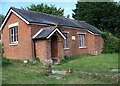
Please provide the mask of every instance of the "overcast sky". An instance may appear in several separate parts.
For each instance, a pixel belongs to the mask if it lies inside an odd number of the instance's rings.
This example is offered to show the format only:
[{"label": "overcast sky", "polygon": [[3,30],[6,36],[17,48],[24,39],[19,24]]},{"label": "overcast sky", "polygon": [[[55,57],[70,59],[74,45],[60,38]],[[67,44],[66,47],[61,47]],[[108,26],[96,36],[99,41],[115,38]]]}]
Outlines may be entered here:
[{"label": "overcast sky", "polygon": [[[32,4],[38,4],[43,3],[49,5],[51,4],[56,6],[57,8],[62,7],[60,8],[64,8],[64,14],[65,16],[70,15],[70,18],[72,18],[72,12],[73,14],[72,9],[75,9],[75,5],[77,2],[77,0],[17,0],[17,3],[16,0],[0,0],[0,14],[6,15],[7,12],[11,6],[14,7],[21,8],[22,7],[26,7]],[[114,0],[116,1],[120,1],[120,0]]]}]

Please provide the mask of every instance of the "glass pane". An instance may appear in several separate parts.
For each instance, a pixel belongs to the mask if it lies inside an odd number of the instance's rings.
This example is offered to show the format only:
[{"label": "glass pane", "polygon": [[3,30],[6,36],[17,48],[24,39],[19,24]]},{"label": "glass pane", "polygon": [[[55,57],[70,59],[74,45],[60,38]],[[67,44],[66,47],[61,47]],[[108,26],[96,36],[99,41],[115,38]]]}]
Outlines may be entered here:
[{"label": "glass pane", "polygon": [[79,36],[80,44],[80,48],[82,45],[82,38],[81,40],[82,36],[80,34]]},{"label": "glass pane", "polygon": [[69,47],[67,45],[67,33],[64,33],[64,34],[66,38],[64,41],[64,48],[65,48]]},{"label": "glass pane", "polygon": [[11,39],[10,40],[11,42],[15,42],[18,41],[18,27],[16,26],[11,28],[10,29],[10,33]]},{"label": "glass pane", "polygon": [[64,43],[64,48],[67,48],[67,40],[65,38]]},{"label": "glass pane", "polygon": [[19,28],[15,27],[15,34],[18,34],[18,29]]},{"label": "glass pane", "polygon": [[81,44],[82,48],[84,46],[83,41],[84,43],[84,38],[83,40],[84,35],[83,34],[81,35],[82,43],[81,41],[82,45]]},{"label": "glass pane", "polygon": [[11,35],[13,35],[14,31],[13,33],[13,28],[9,29],[11,30]]},{"label": "glass pane", "polygon": [[18,27],[17,26],[13,28],[13,40],[14,42],[18,41]]},{"label": "glass pane", "polygon": [[16,41],[16,35],[14,35],[14,41]]},{"label": "glass pane", "polygon": [[80,34],[79,37],[79,41],[80,43],[79,42],[80,47],[84,47],[85,45],[85,34]]},{"label": "glass pane", "polygon": [[80,45],[82,48],[82,35],[80,35],[81,45]]},{"label": "glass pane", "polygon": [[11,42],[13,42],[13,36],[11,36]]},{"label": "glass pane", "polygon": [[18,35],[16,35],[16,41],[18,41]]},{"label": "glass pane", "polygon": [[85,46],[85,35],[83,35],[83,46]]}]

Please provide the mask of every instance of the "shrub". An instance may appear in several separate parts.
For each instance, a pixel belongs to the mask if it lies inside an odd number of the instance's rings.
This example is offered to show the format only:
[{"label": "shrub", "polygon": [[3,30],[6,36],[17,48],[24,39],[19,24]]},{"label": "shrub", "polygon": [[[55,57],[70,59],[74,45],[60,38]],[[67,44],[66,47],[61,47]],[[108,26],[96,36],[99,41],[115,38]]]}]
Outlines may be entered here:
[{"label": "shrub", "polygon": [[4,52],[3,45],[4,44],[0,43],[0,54],[2,55]]},{"label": "shrub", "polygon": [[2,52],[2,43],[0,43],[0,55]]},{"label": "shrub", "polygon": [[10,64],[10,60],[6,58],[2,57],[2,66],[4,66]]},{"label": "shrub", "polygon": [[110,33],[106,32],[104,32],[103,31],[102,36],[104,40],[104,44],[103,53],[112,53],[117,52],[118,54],[119,51],[119,49],[118,45],[119,39],[115,37]]}]

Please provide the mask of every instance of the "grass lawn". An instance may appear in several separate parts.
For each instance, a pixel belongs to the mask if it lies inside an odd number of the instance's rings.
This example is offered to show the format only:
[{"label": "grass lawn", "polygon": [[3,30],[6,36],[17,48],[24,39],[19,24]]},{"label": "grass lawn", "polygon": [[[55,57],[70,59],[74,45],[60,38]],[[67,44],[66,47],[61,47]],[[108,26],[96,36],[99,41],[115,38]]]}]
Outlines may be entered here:
[{"label": "grass lawn", "polygon": [[[100,55],[94,56],[94,55],[76,56],[72,58],[67,58],[67,60],[62,60],[60,64],[56,65],[53,65],[53,70],[65,70],[69,68],[71,68],[73,69],[73,73],[66,75],[62,75],[54,74],[49,77],[45,75],[46,73],[45,69],[44,71],[44,66],[38,61],[34,62],[30,62],[26,64],[21,61],[18,61],[10,60],[10,64],[3,65],[2,70],[2,83],[5,84],[117,84],[118,82],[117,80],[113,78],[117,73],[110,72],[111,69],[118,69],[118,54],[102,54]],[[103,76],[98,76],[86,74],[80,74],[80,71],[91,72],[96,72],[102,75]],[[57,79],[53,76],[59,76],[60,78],[61,79]],[[106,76],[108,75],[109,77]]]}]

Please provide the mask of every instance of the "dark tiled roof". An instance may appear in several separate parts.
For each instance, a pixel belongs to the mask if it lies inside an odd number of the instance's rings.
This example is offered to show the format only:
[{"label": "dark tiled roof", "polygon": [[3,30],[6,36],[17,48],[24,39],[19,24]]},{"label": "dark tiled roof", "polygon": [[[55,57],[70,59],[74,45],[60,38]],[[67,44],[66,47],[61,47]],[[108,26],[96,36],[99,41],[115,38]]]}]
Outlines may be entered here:
[{"label": "dark tiled roof", "polygon": [[50,27],[50,29],[47,28],[46,30],[45,28],[33,39],[43,39],[48,37],[55,29],[55,27]]},{"label": "dark tiled roof", "polygon": [[99,30],[95,27],[85,22],[78,21],[66,18],[56,16],[48,14],[43,13],[39,13],[31,11],[24,10],[22,9],[18,9],[13,7],[9,8],[12,9],[25,19],[30,23],[46,24],[59,24],[60,26],[73,27],[79,29],[86,29],[96,34],[100,34],[102,32]]}]

